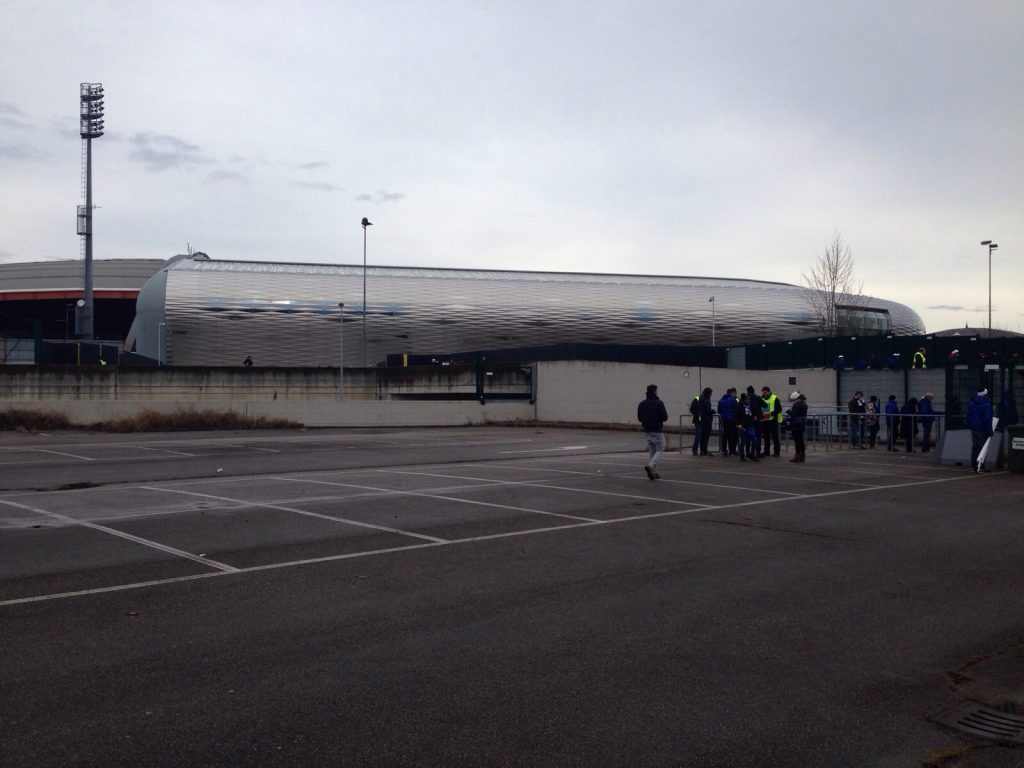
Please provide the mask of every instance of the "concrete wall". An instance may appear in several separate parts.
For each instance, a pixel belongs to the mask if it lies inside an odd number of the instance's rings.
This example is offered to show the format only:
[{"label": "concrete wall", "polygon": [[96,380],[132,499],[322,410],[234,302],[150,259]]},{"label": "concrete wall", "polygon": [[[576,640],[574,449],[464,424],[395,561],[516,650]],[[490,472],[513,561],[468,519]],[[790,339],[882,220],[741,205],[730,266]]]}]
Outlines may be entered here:
[{"label": "concrete wall", "polygon": [[[715,403],[728,387],[769,386],[783,398],[796,387],[806,394],[811,406],[834,407],[837,390],[834,371],[767,371],[572,361],[539,363],[535,366],[537,403],[524,400],[444,400],[444,395],[473,393],[476,380],[464,370],[439,368],[403,369],[400,374],[381,376],[373,369],[346,371],[346,399],[338,400],[336,369],[257,369],[163,368],[136,369],[0,367],[0,409],[38,409],[65,414],[73,423],[83,425],[134,415],[145,409],[160,411],[230,409],[246,415],[284,418],[310,426],[426,426],[539,421],[636,427],[636,407],[649,383],[656,383],[670,415],[669,426],[689,425],[689,401],[705,387],[712,387]],[[488,380],[487,392],[522,391],[529,372],[516,369]],[[427,395],[438,399],[400,399]]]},{"label": "concrete wall", "polygon": [[689,402],[706,387],[712,387],[714,404],[732,386],[744,392],[749,384],[760,394],[761,387],[768,386],[786,402],[791,391],[798,389],[805,394],[811,407],[835,408],[836,374],[833,370],[755,371],[735,369],[645,365],[580,361],[537,363],[537,420],[614,424],[636,426],[636,406],[644,398],[647,384],[656,384],[668,411],[670,426],[678,426],[681,414],[685,425],[690,425]]}]

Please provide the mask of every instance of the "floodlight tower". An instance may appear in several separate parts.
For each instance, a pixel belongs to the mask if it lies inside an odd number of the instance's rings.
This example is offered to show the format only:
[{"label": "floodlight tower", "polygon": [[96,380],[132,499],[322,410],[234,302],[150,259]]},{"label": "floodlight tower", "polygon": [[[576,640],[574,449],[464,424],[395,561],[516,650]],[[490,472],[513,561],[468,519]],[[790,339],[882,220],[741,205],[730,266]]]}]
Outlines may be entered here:
[{"label": "floodlight tower", "polygon": [[90,141],[103,135],[104,123],[104,89],[101,83],[80,83],[80,135],[83,142],[82,155],[82,180],[84,205],[79,205],[77,210],[78,234],[83,237],[84,279],[83,302],[76,310],[76,334],[87,340],[92,340],[94,336],[93,316],[94,312],[93,289],[92,240],[92,217],[93,213],[92,192],[91,163],[92,153]]}]

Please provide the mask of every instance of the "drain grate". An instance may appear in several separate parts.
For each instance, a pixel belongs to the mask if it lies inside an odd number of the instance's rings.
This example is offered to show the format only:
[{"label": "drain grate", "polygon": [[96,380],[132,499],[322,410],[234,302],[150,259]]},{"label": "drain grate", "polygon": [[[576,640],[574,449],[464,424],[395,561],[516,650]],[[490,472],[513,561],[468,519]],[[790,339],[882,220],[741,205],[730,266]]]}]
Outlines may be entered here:
[{"label": "drain grate", "polygon": [[1024,717],[995,709],[975,702],[964,702],[934,718],[934,721],[958,731],[982,738],[1007,744],[1024,745]]}]

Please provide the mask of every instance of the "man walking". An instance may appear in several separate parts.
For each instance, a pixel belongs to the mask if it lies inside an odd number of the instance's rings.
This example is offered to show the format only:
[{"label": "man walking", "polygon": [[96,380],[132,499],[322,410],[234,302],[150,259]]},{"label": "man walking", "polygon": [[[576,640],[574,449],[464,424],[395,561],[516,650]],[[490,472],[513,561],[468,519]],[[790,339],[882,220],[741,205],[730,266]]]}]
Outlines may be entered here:
[{"label": "man walking", "polygon": [[978,458],[981,450],[987,440],[993,436],[992,421],[992,406],[987,396],[989,391],[983,386],[979,386],[976,394],[969,402],[967,408],[967,425],[971,431],[972,444],[971,455],[971,466],[975,472],[985,472],[989,471],[978,465]]},{"label": "man walking", "polygon": [[648,452],[648,460],[643,468],[651,481],[661,478],[657,471],[657,464],[665,449],[665,439],[663,431],[663,425],[668,419],[667,410],[657,394],[657,386],[652,384],[647,387],[645,399],[639,403],[637,410],[637,417],[641,424],[646,437]]}]

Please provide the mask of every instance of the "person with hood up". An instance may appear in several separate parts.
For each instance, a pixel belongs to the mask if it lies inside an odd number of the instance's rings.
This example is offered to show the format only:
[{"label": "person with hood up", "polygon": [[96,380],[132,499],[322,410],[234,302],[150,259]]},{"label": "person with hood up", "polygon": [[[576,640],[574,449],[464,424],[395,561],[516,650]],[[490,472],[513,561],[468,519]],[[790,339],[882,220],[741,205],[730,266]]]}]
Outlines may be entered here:
[{"label": "person with hood up", "polygon": [[646,437],[648,450],[648,460],[643,468],[651,481],[661,478],[657,471],[657,464],[665,449],[665,439],[663,431],[663,425],[668,419],[667,410],[657,394],[657,386],[652,384],[647,387],[645,400],[640,402],[637,409],[637,417],[641,424]]},{"label": "person with hood up", "polygon": [[715,412],[711,402],[711,397],[713,390],[709,387],[705,387],[698,402],[697,415],[699,423],[701,435],[700,440],[700,456],[706,456],[710,455],[708,449],[709,440],[713,425],[713,417]]},{"label": "person with hood up", "polygon": [[986,468],[978,466],[978,458],[981,450],[987,440],[993,436],[992,419],[992,406],[987,396],[988,392],[986,387],[979,386],[976,393],[968,403],[966,417],[968,427],[971,431],[971,467],[976,472],[987,472]]}]

